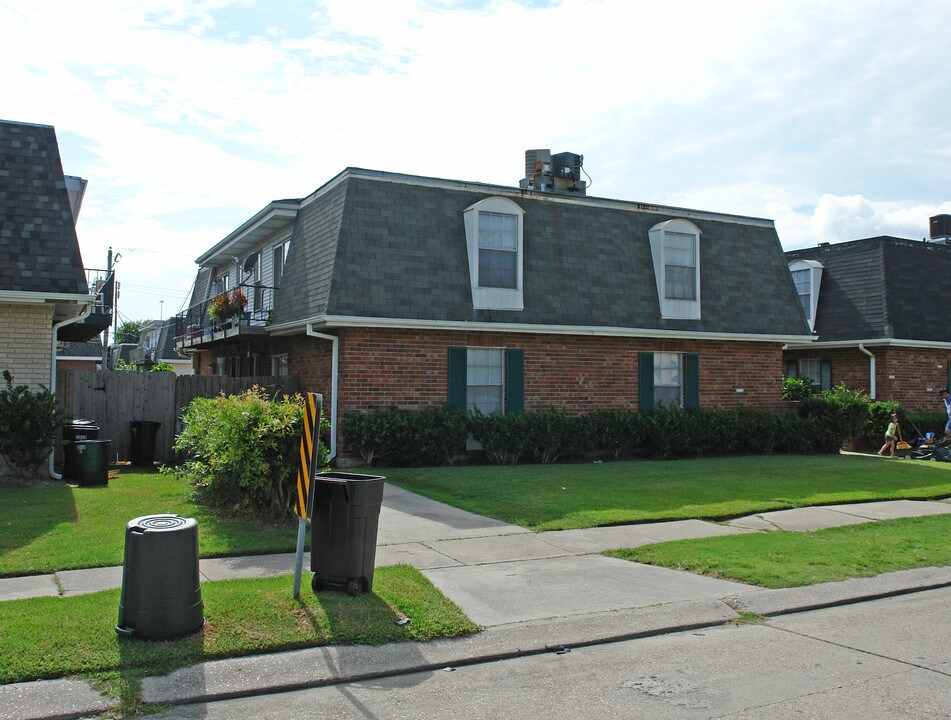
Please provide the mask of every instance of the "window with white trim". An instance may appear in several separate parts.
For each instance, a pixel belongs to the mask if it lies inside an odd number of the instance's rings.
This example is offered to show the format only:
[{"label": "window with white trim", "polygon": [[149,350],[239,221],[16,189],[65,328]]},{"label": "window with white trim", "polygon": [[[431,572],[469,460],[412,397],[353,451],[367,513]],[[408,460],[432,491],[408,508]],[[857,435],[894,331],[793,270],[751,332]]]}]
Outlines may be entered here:
[{"label": "window with white trim", "polygon": [[287,256],[289,252],[290,239],[287,239],[273,247],[272,254],[272,287],[280,287],[284,272]]},{"label": "window with white trim", "polygon": [[656,224],[649,232],[649,237],[659,303],[662,317],[676,319],[701,319],[700,258],[700,229],[686,219],[673,219]]},{"label": "window with white trim", "polygon": [[496,412],[504,412],[504,358],[502,349],[469,347],[467,351],[467,366],[466,387],[467,409],[487,415]]},{"label": "window with white trim", "polygon": [[523,224],[524,210],[512,200],[500,197],[490,197],[475,203],[464,211],[464,218],[473,306],[480,309],[524,310],[523,293]]},{"label": "window with white trim", "polygon": [[810,330],[814,330],[823,266],[818,261],[810,260],[795,260],[788,265],[805,317],[809,325]]},{"label": "window with white trim", "polygon": [[289,375],[289,360],[288,355],[283,355],[271,356],[271,376],[285,376]]},{"label": "window with white trim", "polygon": [[682,361],[682,355],[678,353],[659,352],[654,354],[654,405],[665,407],[683,407]]}]

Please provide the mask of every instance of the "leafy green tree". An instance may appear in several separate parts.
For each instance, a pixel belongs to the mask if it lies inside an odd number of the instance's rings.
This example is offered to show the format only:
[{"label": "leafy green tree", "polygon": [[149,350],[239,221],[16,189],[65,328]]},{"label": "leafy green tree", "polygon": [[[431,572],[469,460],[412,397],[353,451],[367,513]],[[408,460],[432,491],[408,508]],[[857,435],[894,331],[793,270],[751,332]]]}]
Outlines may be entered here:
[{"label": "leafy green tree", "polygon": [[34,392],[24,385],[13,386],[13,376],[6,369],[2,374],[6,386],[0,389],[0,453],[23,478],[36,478],[51,450],[57,433],[69,419],[69,415],[56,404],[55,398],[46,386]]},{"label": "leafy green tree", "polygon": [[150,323],[150,320],[138,320],[136,321],[127,321],[120,325],[116,331],[113,344],[134,343],[138,343],[140,332],[142,328]]}]

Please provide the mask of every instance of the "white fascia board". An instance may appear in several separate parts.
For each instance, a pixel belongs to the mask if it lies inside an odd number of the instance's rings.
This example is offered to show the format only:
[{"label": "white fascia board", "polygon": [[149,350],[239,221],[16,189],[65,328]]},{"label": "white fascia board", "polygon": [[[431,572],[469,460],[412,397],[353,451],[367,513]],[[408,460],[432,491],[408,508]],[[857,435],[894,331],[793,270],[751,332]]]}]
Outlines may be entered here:
[{"label": "white fascia board", "polygon": [[0,303],[46,304],[47,303],[75,303],[81,305],[85,305],[92,304],[96,299],[97,295],[59,293],[25,292],[0,290]]},{"label": "white fascia board", "polygon": [[644,328],[604,327],[526,324],[512,323],[445,321],[338,316],[325,316],[267,327],[269,333],[277,335],[295,334],[305,331],[308,325],[325,329],[353,327],[358,328],[370,328],[465,331],[610,337],[732,341],[794,343],[808,345],[810,340],[802,336],[704,332],[694,331],[678,331]]},{"label": "white fascia board", "polygon": [[891,347],[951,350],[951,343],[935,341],[910,340],[894,338],[876,338],[842,341],[834,341],[824,342],[818,339],[813,343],[803,344],[799,342],[789,343],[784,349],[790,350],[809,349],[839,349],[856,348],[860,345],[867,347]]},{"label": "white fascia board", "polygon": [[[223,253],[227,254],[230,247],[255,234],[262,234],[262,238],[276,232],[276,228],[265,229],[266,224],[274,220],[284,220],[289,223],[294,221],[301,205],[296,201],[290,202],[272,202],[210,249],[196,259],[195,263],[201,266],[218,255]],[[263,228],[267,232],[261,233]]]}]

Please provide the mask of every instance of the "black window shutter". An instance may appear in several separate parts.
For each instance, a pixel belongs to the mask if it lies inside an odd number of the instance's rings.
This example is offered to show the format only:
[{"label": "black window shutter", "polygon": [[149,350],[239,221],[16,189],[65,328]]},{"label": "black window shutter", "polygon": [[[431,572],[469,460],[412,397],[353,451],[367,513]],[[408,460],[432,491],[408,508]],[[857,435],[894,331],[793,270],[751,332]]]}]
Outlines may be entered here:
[{"label": "black window shutter", "polygon": [[694,409],[699,407],[700,392],[699,371],[699,353],[684,353],[684,401],[685,409]]},{"label": "black window shutter", "polygon": [[448,392],[447,405],[449,409],[465,409],[467,405],[467,349],[463,347],[450,347],[448,351]]},{"label": "black window shutter", "polygon": [[520,413],[524,411],[524,351],[520,349],[506,349],[505,354],[505,385],[504,389],[506,413]]},{"label": "black window shutter", "polygon": [[820,360],[820,389],[824,391],[832,388],[831,364],[831,360]]},{"label": "black window shutter", "polygon": [[654,407],[654,353],[642,352],[638,354],[638,395],[639,411],[642,413],[649,413]]}]

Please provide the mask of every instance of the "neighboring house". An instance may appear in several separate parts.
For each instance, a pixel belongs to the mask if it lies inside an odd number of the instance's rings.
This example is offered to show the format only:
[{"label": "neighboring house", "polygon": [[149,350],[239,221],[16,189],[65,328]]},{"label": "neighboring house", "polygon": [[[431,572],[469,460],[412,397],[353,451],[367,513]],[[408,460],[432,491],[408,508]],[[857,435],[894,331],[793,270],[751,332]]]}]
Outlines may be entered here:
[{"label": "neighboring house", "polygon": [[[53,386],[55,377],[56,341],[85,341],[100,333],[108,324],[108,314],[96,292],[103,283],[102,277],[91,290],[84,267],[74,226],[87,181],[78,178],[64,176],[54,127],[0,120],[0,338],[0,370],[10,370],[16,383],[36,388],[41,385]],[[88,308],[92,311],[88,318],[80,317]]]},{"label": "neighboring house", "polygon": [[849,389],[866,391],[874,399],[900,401],[909,411],[944,412],[939,390],[951,383],[951,325],[945,319],[951,285],[951,214],[931,217],[931,236],[927,242],[883,236],[787,252],[786,256],[806,316],[817,337],[812,344],[789,343],[784,354],[787,374],[810,378],[815,389],[824,390],[843,382]]},{"label": "neighboring house", "polygon": [[156,363],[163,362],[172,365],[176,375],[189,375],[194,374],[191,359],[176,350],[175,335],[175,318],[169,318],[165,320],[153,321],[140,328],[138,346],[132,350],[129,360],[140,370],[149,371]]},{"label": "neighboring house", "polygon": [[84,342],[58,342],[56,361],[58,370],[100,370],[102,365],[102,346],[101,339],[97,338]]},{"label": "neighboring house", "polygon": [[[195,358],[197,372],[231,375],[293,374],[304,388],[323,393],[335,427],[338,413],[387,406],[419,407],[446,403],[487,413],[557,408],[579,415],[603,408],[649,409],[661,403],[691,407],[781,406],[782,345],[811,341],[772,221],[586,196],[578,155],[534,150],[526,153],[526,177],[517,188],[348,168],[304,199],[274,201],[200,257],[192,307],[179,317],[178,345]],[[216,321],[207,310],[217,302]]]}]

